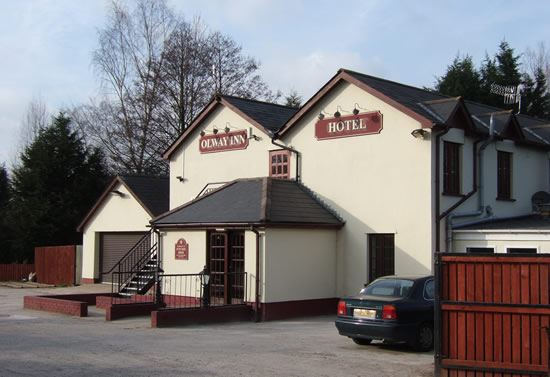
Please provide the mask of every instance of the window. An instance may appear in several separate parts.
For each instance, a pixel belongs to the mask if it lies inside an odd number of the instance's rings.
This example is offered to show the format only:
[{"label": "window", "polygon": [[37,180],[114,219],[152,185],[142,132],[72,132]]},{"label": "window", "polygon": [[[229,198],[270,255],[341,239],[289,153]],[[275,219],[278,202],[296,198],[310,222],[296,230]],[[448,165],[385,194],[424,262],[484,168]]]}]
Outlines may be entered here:
[{"label": "window", "polygon": [[290,177],[290,151],[284,150],[279,150],[277,151],[270,151],[270,177],[289,179]]},{"label": "window", "polygon": [[395,274],[394,263],[394,234],[368,234],[368,276],[369,282],[371,282],[379,277]]},{"label": "window", "polygon": [[511,153],[500,151],[498,151],[497,171],[497,199],[506,200],[512,199],[511,192]]},{"label": "window", "polygon": [[460,195],[461,192],[460,187],[460,144],[449,142],[444,142],[443,171],[443,194],[454,195]]},{"label": "window", "polygon": [[514,254],[536,254],[537,252],[537,248],[507,248],[507,253]]},{"label": "window", "polygon": [[494,248],[492,247],[468,247],[467,249],[467,253],[476,254],[494,254]]}]

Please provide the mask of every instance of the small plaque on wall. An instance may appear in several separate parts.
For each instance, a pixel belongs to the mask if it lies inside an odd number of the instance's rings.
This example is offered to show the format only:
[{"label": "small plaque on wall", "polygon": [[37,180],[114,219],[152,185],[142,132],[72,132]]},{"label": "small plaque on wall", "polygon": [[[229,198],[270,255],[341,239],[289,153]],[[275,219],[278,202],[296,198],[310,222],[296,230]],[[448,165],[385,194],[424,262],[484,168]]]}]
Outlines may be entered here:
[{"label": "small plaque on wall", "polygon": [[175,259],[178,260],[188,260],[189,254],[189,248],[188,243],[184,240],[186,239],[180,238],[177,242],[175,246]]}]

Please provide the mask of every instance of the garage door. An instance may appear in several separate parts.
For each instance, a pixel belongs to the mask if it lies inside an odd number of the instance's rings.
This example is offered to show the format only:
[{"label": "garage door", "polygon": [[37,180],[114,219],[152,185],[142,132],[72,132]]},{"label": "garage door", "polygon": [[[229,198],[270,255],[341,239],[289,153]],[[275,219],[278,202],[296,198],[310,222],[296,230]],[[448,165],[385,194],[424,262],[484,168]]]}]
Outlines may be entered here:
[{"label": "garage door", "polygon": [[102,282],[111,282],[112,276],[111,274],[105,274],[147,233],[143,232],[139,232],[125,233],[115,232],[113,233],[101,233],[100,268],[101,273],[102,273],[100,278]]}]

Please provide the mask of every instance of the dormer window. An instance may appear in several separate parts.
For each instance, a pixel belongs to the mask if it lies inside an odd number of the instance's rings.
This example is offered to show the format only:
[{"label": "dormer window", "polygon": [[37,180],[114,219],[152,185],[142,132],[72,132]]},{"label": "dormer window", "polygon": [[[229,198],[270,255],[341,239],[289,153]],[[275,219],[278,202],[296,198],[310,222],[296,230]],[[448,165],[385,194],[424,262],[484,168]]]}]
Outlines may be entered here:
[{"label": "dormer window", "polygon": [[270,151],[270,171],[269,176],[277,178],[290,179],[290,151],[284,150],[278,150],[276,151]]}]

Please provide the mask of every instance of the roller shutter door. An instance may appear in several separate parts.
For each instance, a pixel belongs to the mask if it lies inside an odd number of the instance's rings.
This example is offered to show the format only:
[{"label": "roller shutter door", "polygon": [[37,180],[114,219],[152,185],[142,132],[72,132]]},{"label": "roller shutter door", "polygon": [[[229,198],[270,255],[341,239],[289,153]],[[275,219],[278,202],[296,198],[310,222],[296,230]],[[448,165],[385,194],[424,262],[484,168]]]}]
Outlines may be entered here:
[{"label": "roller shutter door", "polygon": [[112,276],[111,274],[104,274],[108,271],[142,238],[147,232],[138,232],[126,233],[115,232],[111,233],[101,233],[101,244],[100,261],[101,259],[100,269],[102,273],[100,277],[102,282],[111,282]]}]

